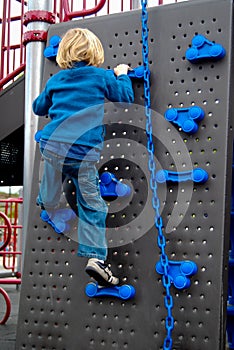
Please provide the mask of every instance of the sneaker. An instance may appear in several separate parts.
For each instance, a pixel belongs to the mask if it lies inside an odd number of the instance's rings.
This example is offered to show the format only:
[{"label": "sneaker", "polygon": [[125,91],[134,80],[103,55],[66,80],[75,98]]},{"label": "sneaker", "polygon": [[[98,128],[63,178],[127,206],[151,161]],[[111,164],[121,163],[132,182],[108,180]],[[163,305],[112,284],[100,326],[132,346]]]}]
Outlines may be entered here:
[{"label": "sneaker", "polygon": [[114,286],[119,284],[119,278],[113,276],[112,272],[108,266],[103,262],[95,258],[90,258],[92,259],[89,259],[85,270],[89,275],[89,276],[94,278],[100,285],[105,286],[111,285]]}]

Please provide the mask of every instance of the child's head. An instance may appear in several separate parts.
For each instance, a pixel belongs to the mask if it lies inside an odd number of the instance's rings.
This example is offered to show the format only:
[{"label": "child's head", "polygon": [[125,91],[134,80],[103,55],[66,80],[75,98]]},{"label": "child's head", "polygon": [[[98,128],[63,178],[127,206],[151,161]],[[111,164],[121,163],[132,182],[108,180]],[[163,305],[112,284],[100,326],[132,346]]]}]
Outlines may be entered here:
[{"label": "child's head", "polygon": [[104,52],[103,47],[100,41],[96,36],[96,35],[87,29],[79,28],[71,29],[65,34],[60,43],[56,60],[59,66],[64,69],[72,67],[76,62],[85,61],[88,65],[99,66],[104,62]]}]

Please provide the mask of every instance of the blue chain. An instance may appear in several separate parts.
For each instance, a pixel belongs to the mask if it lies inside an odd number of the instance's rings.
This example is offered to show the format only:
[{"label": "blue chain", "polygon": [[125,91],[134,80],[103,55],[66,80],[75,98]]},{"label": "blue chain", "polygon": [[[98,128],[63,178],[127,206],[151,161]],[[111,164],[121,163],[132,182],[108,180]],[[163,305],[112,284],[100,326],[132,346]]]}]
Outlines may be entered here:
[{"label": "blue chain", "polygon": [[148,23],[147,0],[141,0],[142,12],[142,50],[144,70],[144,86],[145,108],[146,123],[147,145],[148,153],[149,157],[148,162],[148,166],[150,173],[150,186],[153,194],[152,205],[155,211],[155,223],[158,233],[157,244],[161,251],[160,261],[162,265],[164,273],[162,277],[162,282],[166,292],[164,299],[164,303],[167,310],[167,314],[165,326],[167,334],[164,340],[163,350],[172,350],[172,333],[174,326],[174,319],[172,315],[173,299],[170,291],[171,283],[171,279],[168,274],[169,264],[167,255],[165,251],[166,245],[166,240],[163,231],[163,221],[160,212],[160,201],[157,194],[156,169],[156,165],[154,159],[154,148],[152,132],[151,106],[150,91],[149,68],[148,55],[149,51],[148,46]]}]

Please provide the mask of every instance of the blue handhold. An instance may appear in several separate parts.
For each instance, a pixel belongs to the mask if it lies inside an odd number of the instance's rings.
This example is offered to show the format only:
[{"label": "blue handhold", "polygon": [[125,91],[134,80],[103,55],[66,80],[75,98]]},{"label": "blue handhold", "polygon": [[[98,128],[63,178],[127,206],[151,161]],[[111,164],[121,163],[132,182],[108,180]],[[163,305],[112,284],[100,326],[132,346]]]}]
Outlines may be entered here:
[{"label": "blue handhold", "polygon": [[229,304],[230,304],[234,305],[234,259],[230,257],[229,258],[229,266],[228,283],[229,281],[228,286],[229,291],[228,294],[228,300]]},{"label": "blue handhold", "polygon": [[139,66],[135,68],[132,68],[134,69],[128,71],[128,76],[131,78],[135,78],[140,79],[144,78],[144,66]]},{"label": "blue handhold", "polygon": [[234,305],[228,305],[227,308],[227,334],[229,346],[229,349],[234,349]]},{"label": "blue handhold", "polygon": [[167,109],[164,115],[165,119],[170,122],[172,122],[180,127],[181,127],[184,132],[192,134],[196,132],[198,130],[198,126],[197,122],[201,121],[204,118],[205,114],[204,110],[201,107],[197,106],[191,106],[193,107],[181,108],[173,108]]},{"label": "blue handhold", "polygon": [[87,296],[92,298],[93,297],[100,297],[102,296],[107,297],[105,296],[116,297],[125,300],[132,299],[135,295],[135,288],[131,285],[114,286],[106,287],[100,286],[96,283],[92,282],[86,285],[85,291]]},{"label": "blue handhold", "polygon": [[37,143],[40,142],[41,136],[42,134],[42,130],[39,130],[35,133],[34,138]]},{"label": "blue handhold", "polygon": [[191,62],[196,62],[200,60],[207,59],[215,59],[217,60],[222,58],[225,56],[226,52],[222,45],[214,43],[208,40],[205,36],[201,35],[196,35],[192,40],[192,47],[186,50],[186,58]]},{"label": "blue handhold", "polygon": [[[131,78],[136,79],[140,79],[144,78],[144,66],[139,66],[132,69],[129,69],[127,75]],[[113,74],[114,74],[114,70],[110,70]],[[150,75],[150,71],[148,71],[149,73]]]},{"label": "blue handhold", "polygon": [[61,41],[61,38],[57,35],[55,35],[50,38],[49,43],[50,44],[49,46],[45,48],[44,53],[44,57],[49,59],[51,60],[55,60],[57,55],[59,45]]},{"label": "blue handhold", "polygon": [[[189,277],[197,273],[198,269],[196,264],[193,262],[188,260],[186,261],[173,261],[169,260],[168,263],[168,275],[170,276],[171,280],[171,281],[177,289],[184,289],[188,288],[191,284]],[[164,270],[162,265],[160,261],[158,263],[157,261],[155,268],[156,268],[156,272],[163,275],[164,274]]]},{"label": "blue handhold", "polygon": [[207,181],[208,177],[208,173],[204,170],[200,168],[196,168],[196,169],[188,171],[180,172],[174,172],[166,170],[161,170],[157,171],[156,176],[156,181],[159,183],[163,183],[167,181],[177,182],[181,182],[191,180],[195,182],[196,183],[203,183]]},{"label": "blue handhold", "polygon": [[40,214],[41,219],[46,222],[53,228],[56,233],[61,234],[70,230],[70,226],[67,222],[76,218],[76,214],[75,213],[72,209],[66,208],[64,209],[60,209],[52,211],[50,211],[42,210]]},{"label": "blue handhold", "polygon": [[112,196],[115,197],[125,197],[130,195],[131,193],[131,189],[128,185],[124,184],[117,180],[117,179],[112,173],[108,172],[105,172],[101,174],[100,179],[100,189],[102,197]]}]

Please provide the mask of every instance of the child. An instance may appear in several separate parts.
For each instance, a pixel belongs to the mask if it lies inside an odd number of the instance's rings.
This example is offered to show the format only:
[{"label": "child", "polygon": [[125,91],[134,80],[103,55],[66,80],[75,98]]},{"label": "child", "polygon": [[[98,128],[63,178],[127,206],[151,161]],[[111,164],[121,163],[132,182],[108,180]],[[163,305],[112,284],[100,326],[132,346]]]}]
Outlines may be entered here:
[{"label": "child", "polygon": [[44,171],[38,197],[38,204],[49,213],[53,212],[58,204],[61,194],[61,183],[67,175],[74,182],[76,189],[76,196],[79,220],[78,225],[78,255],[89,259],[85,271],[102,285],[117,285],[119,280],[112,272],[106,263],[107,255],[107,244],[105,234],[105,223],[107,212],[107,207],[100,194],[98,173],[95,165],[99,158],[104,136],[104,128],[103,123],[105,98],[113,102],[121,102],[132,103],[134,98],[131,80],[127,75],[129,67],[125,64],[121,64],[114,68],[114,72],[99,67],[104,61],[104,51],[101,43],[94,33],[86,29],[76,28],[68,31],[63,38],[59,46],[57,57],[57,62],[62,70],[50,78],[42,92],[33,103],[33,112],[40,116],[49,115],[51,120],[42,131],[40,142],[40,148],[44,161]]}]

